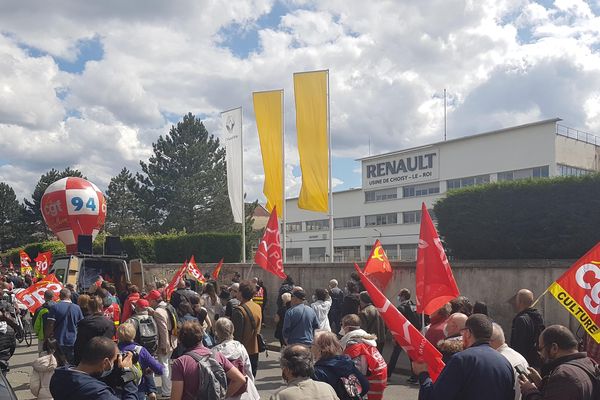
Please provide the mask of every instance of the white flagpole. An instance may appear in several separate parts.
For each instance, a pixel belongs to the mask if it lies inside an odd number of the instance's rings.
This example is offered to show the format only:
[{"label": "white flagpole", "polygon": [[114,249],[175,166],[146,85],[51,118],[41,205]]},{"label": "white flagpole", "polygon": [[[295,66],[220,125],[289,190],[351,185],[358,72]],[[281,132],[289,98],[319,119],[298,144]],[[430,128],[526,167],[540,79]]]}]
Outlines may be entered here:
[{"label": "white flagpole", "polygon": [[327,70],[327,121],[328,143],[328,154],[329,189],[329,220],[330,242],[330,262],[334,262],[334,249],[333,234],[334,230],[333,221],[333,215],[332,174],[331,141],[330,118],[330,93],[329,74],[329,70]]},{"label": "white flagpole", "polygon": [[242,200],[241,204],[242,210],[242,262],[246,264],[246,235],[245,228],[246,230],[245,211],[245,207],[244,184],[243,182],[244,178],[244,159],[243,154],[244,150],[243,143],[243,109],[244,108],[240,107],[240,114],[241,118],[240,123],[240,143],[241,149],[240,153],[241,157],[241,192]]},{"label": "white flagpole", "polygon": [[281,134],[282,150],[282,194],[283,198],[282,205],[282,231],[281,229],[282,243],[281,245],[282,249],[282,253],[283,263],[286,263],[286,201],[285,172],[286,174],[285,165],[285,136],[284,103],[284,91],[282,88],[281,93],[281,106],[282,130]]}]

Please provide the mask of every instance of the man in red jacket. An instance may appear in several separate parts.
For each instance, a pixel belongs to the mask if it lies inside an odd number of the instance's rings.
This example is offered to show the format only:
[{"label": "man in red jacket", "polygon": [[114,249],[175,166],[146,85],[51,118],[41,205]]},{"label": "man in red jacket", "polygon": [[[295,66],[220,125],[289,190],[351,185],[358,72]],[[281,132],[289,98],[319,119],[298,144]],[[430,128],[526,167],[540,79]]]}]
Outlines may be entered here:
[{"label": "man in red jacket", "polygon": [[140,298],[139,288],[135,285],[131,285],[129,288],[129,294],[127,298],[124,303],[121,317],[120,321],[126,321],[132,316],[134,311],[133,306]]}]

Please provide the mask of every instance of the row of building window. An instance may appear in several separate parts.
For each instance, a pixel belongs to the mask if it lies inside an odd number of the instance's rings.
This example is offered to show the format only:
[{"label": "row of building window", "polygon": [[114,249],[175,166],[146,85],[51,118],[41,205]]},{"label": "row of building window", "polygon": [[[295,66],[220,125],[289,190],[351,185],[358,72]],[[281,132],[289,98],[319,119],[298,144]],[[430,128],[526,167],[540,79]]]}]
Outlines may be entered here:
[{"label": "row of building window", "polygon": [[[339,262],[365,261],[369,256],[372,248],[370,245],[364,245],[364,256],[361,256],[361,246],[342,246],[334,247],[334,261]],[[391,244],[382,246],[389,260],[412,261],[416,260],[417,244]],[[326,252],[326,247],[312,247],[308,249],[309,253],[309,262],[324,262],[329,261]],[[303,248],[286,248],[286,262],[292,263],[295,262],[303,262]]]},{"label": "row of building window", "polygon": [[595,171],[583,169],[566,165],[561,164],[557,164],[557,172],[559,176],[580,176],[590,174],[595,172]]},{"label": "row of building window", "polygon": [[[549,165],[544,166],[510,171],[505,171],[497,173],[497,181],[503,181],[547,177],[549,176]],[[440,187],[439,182],[426,183],[428,184],[412,185],[402,187],[402,198],[426,196],[440,193]],[[447,180],[447,190],[451,190],[466,187],[490,183],[491,179],[491,174],[485,174],[476,176]],[[365,202],[376,202],[394,199],[398,199],[398,187],[384,189],[365,191]],[[566,166],[563,166],[559,164],[559,175],[580,175],[593,172]]]},{"label": "row of building window", "polygon": [[[408,211],[371,215],[365,216],[365,227],[376,226],[391,225],[400,223],[405,224],[416,224],[421,222],[421,210]],[[334,229],[348,229],[361,227],[361,216],[354,216],[352,217],[334,218]],[[306,221],[305,224],[307,232],[329,230],[329,219],[316,220]],[[286,232],[302,232],[302,222],[292,222],[286,224]],[[433,220],[435,220],[435,216],[432,210],[428,210]]]}]

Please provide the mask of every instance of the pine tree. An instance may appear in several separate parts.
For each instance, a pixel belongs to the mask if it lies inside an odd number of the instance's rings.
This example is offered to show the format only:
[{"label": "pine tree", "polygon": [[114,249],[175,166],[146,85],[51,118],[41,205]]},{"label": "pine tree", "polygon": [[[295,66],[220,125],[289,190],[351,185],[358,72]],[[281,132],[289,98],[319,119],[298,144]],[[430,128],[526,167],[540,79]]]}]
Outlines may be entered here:
[{"label": "pine tree", "polygon": [[139,189],[137,181],[130,171],[124,167],[117,176],[113,177],[110,182],[106,192],[107,208],[107,214],[105,226],[105,230],[112,235],[140,234],[146,232],[147,228],[140,216],[142,212],[136,193]]},{"label": "pine tree", "polygon": [[225,231],[233,229],[233,219],[227,192],[225,150],[220,147],[218,139],[208,133],[201,120],[189,113],[177,125],[172,127],[166,136],[160,136],[153,146],[154,155],[150,157],[148,163],[141,162],[142,174],[135,175],[140,184],[137,191],[138,197],[145,202],[146,217],[156,230],[166,232],[171,230],[192,232],[211,231]]}]

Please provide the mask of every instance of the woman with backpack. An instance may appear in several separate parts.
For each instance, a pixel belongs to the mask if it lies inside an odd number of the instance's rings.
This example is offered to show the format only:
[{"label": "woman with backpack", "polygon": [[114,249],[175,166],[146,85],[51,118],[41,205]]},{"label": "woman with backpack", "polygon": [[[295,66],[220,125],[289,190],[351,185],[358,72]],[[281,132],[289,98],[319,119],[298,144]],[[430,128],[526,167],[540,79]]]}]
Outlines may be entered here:
[{"label": "woman with backpack", "polygon": [[349,356],[343,354],[343,349],[335,333],[322,331],[316,333],[311,350],[315,359],[314,372],[313,379],[319,381],[327,383],[333,387],[340,400],[362,399],[367,393],[369,389],[369,382],[365,376],[358,370]]},{"label": "woman with backpack", "polygon": [[211,349],[213,355],[219,353],[226,357],[246,378],[246,384],[229,399],[252,400],[257,400],[260,398],[257,390],[254,384],[254,378],[249,357],[245,347],[238,341],[234,340],[233,336],[234,328],[232,321],[226,318],[221,318],[216,321],[214,329],[219,344]]},{"label": "woman with backpack", "polygon": [[360,328],[360,317],[355,314],[349,314],[342,318],[342,331],[344,335],[340,341],[345,354],[350,357],[360,372],[367,377],[370,386],[368,396],[368,400],[381,400],[383,397],[383,393],[387,385],[387,365],[377,348],[376,336],[368,333]]},{"label": "woman with backpack", "polygon": [[177,338],[188,351],[174,361],[172,367],[172,379],[171,400],[210,400],[221,397],[224,390],[226,397],[231,397],[241,389],[246,381],[244,375],[221,353],[212,354],[202,343],[204,331],[198,322],[187,321],[180,327]]},{"label": "woman with backpack", "polygon": [[142,378],[138,386],[138,400],[146,400],[146,394],[151,392],[151,390],[155,390],[154,382],[148,382],[148,377],[152,372],[161,376],[163,372],[163,366],[150,353],[147,349],[134,341],[136,334],[136,327],[131,323],[124,323],[118,327],[118,346],[120,351],[123,352],[128,351],[134,353],[134,362],[137,355],[139,366],[142,373]]}]

